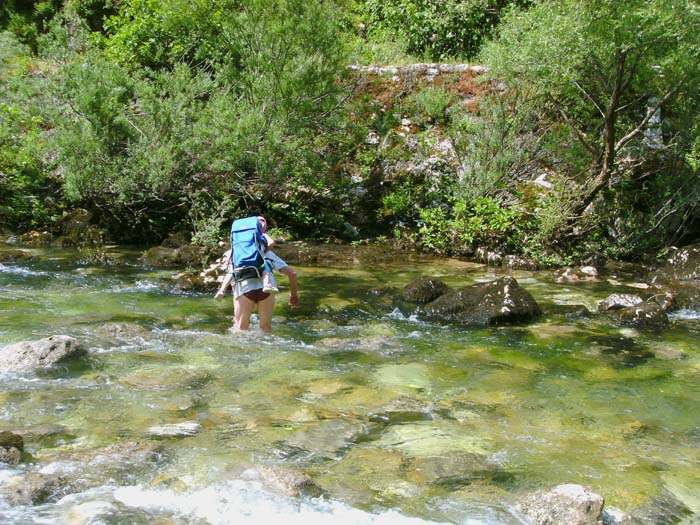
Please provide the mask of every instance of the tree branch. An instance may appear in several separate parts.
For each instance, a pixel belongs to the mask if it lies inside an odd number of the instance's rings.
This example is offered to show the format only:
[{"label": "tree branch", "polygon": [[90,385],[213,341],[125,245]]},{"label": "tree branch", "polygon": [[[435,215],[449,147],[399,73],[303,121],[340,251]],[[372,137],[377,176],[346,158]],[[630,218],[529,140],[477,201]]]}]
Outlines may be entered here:
[{"label": "tree branch", "polygon": [[594,146],[590,143],[579,129],[575,126],[573,124],[571,120],[565,111],[560,107],[557,109],[561,116],[574,133],[579,141],[590,154],[595,158],[598,154],[598,152]]}]

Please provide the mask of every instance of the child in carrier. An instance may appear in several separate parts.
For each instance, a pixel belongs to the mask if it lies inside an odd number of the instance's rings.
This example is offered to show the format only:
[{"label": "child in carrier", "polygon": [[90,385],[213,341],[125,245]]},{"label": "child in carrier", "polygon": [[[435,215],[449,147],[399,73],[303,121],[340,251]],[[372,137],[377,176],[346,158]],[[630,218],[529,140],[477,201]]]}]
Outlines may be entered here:
[{"label": "child in carrier", "polygon": [[[224,297],[227,289],[231,283],[233,276],[233,263],[232,250],[229,250],[223,254],[222,262],[222,266],[226,268],[227,272],[214,298],[220,301]],[[263,286],[262,291],[269,293],[278,293],[279,291],[276,285],[276,281],[272,272],[272,267],[269,261],[265,259],[265,263],[261,275]],[[264,246],[263,258],[276,242],[267,234],[267,223],[264,217],[260,216],[258,218],[261,228],[265,246]]]},{"label": "child in carrier", "polygon": [[[272,293],[279,293],[272,270],[271,264],[266,258],[264,269],[262,273],[263,287],[263,292]],[[266,233],[268,226],[265,218],[261,216],[258,217],[266,244],[265,252],[264,257],[276,242]]]}]

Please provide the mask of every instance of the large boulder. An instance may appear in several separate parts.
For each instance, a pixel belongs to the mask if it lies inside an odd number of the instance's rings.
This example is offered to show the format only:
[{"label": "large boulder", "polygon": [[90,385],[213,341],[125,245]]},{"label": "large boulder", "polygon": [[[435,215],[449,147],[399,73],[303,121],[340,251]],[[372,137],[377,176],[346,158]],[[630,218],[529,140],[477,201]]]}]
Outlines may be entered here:
[{"label": "large boulder", "polygon": [[448,293],[449,287],[440,279],[433,277],[421,277],[406,285],[403,294],[405,300],[412,302],[425,304],[433,301],[442,295]]},{"label": "large boulder", "polygon": [[33,246],[37,246],[46,245],[52,243],[53,237],[51,233],[47,231],[31,231],[24,234],[20,235],[19,239],[19,243],[24,245]]},{"label": "large boulder", "polygon": [[57,240],[61,246],[87,246],[102,245],[107,237],[106,232],[93,223],[94,213],[84,209],[73,209],[65,214],[59,224],[63,234],[61,238]]},{"label": "large boulder", "polygon": [[24,341],[9,345],[0,350],[0,371],[26,371],[41,368],[47,368],[72,358],[84,355],[86,351],[75,338],[69,336],[57,335],[35,341]]},{"label": "large boulder", "polygon": [[474,324],[489,325],[530,320],[540,315],[541,309],[531,294],[521,287],[514,278],[507,276],[491,282],[476,284],[445,294],[426,306],[426,315],[436,319]]},{"label": "large boulder", "polygon": [[528,496],[518,503],[515,508],[529,519],[534,525],[600,525],[602,521],[602,514],[604,502],[603,497],[580,485],[572,484],[564,484],[547,491],[541,491]]},{"label": "large boulder", "polygon": [[7,448],[16,448],[21,451],[24,447],[24,442],[23,437],[19,435],[8,431],[0,431],[0,447]]}]

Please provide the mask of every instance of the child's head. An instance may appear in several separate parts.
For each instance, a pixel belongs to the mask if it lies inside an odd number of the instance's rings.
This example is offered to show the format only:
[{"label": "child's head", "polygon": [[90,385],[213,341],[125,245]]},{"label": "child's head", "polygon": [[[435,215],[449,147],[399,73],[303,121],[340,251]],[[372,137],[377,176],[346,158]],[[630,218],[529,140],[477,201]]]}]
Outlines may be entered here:
[{"label": "child's head", "polygon": [[265,233],[267,230],[268,226],[266,220],[263,216],[258,216],[258,219],[261,225],[262,232]]}]

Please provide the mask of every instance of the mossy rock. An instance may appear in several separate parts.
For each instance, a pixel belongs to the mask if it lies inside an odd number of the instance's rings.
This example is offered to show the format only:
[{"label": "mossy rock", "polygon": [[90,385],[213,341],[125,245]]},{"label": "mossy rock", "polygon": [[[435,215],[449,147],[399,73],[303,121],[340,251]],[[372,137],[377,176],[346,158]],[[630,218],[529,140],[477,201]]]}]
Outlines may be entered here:
[{"label": "mossy rock", "polygon": [[14,263],[26,261],[31,260],[33,257],[31,253],[25,250],[14,249],[10,250],[4,250],[0,251],[0,263]]}]

